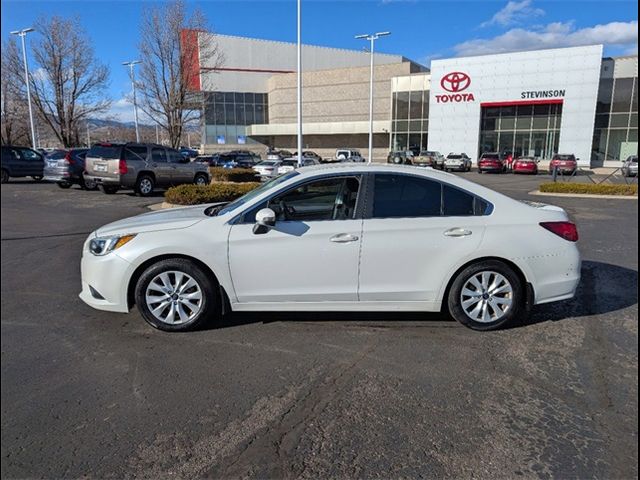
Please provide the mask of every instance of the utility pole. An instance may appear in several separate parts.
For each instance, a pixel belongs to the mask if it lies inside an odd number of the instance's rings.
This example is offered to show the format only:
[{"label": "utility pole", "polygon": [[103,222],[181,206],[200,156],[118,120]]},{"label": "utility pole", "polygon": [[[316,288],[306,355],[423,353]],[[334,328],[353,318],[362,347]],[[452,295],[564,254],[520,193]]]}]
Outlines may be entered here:
[{"label": "utility pole", "polygon": [[133,100],[134,110],[134,117],[136,137],[136,142],[140,142],[139,130],[138,121],[137,104],[136,99],[136,92],[134,72],[134,66],[142,62],[138,60],[133,60],[135,61],[123,62],[123,66],[128,66],[130,71],[130,77],[132,85]]},{"label": "utility pole", "polygon": [[371,163],[373,158],[373,97],[374,75],[374,43],[379,37],[388,35],[392,32],[384,31],[386,32],[378,32],[374,34],[364,34],[355,36],[356,39],[365,39],[370,41],[370,90],[369,97],[370,95],[369,104],[369,130],[368,153],[368,163]]},{"label": "utility pole", "polygon": [[303,166],[303,160],[302,151],[303,147],[302,124],[302,56],[301,33],[301,0],[297,0],[297,121],[298,125],[297,140],[297,157],[298,167]]},{"label": "utility pole", "polygon": [[29,73],[26,52],[26,42],[25,40],[27,33],[35,31],[33,28],[25,28],[25,29],[9,32],[12,34],[20,36],[22,45],[25,76],[25,81],[27,92],[28,108],[29,112],[31,133],[32,145],[33,148],[36,149],[36,139],[34,123],[31,100],[30,90]]}]

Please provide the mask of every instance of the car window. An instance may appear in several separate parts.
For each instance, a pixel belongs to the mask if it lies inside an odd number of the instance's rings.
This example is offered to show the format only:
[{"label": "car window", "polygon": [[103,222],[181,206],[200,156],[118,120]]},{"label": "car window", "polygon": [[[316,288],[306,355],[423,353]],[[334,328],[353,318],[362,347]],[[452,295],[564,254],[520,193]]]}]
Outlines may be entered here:
[{"label": "car window", "polygon": [[20,149],[20,154],[23,160],[30,161],[39,161],[42,159],[41,155],[34,151],[29,149],[23,148],[24,149]]},{"label": "car window", "polygon": [[62,150],[56,150],[46,155],[46,158],[50,160],[59,160],[65,158],[67,152]]},{"label": "car window", "polygon": [[152,151],[152,161],[155,162],[167,162],[166,152],[164,148],[153,148]]},{"label": "car window", "polygon": [[446,158],[451,159],[460,159],[463,157],[460,155],[451,154]]},{"label": "car window", "polygon": [[441,215],[441,184],[433,180],[406,175],[389,175],[383,174],[375,176],[373,202],[373,218],[429,217]]},{"label": "car window", "polygon": [[184,159],[183,155],[179,152],[175,150],[167,150],[168,159],[169,163],[184,163]]},{"label": "car window", "polygon": [[142,160],[146,160],[148,152],[147,147],[143,146],[124,146],[124,156],[125,160],[129,161]]},{"label": "car window", "polygon": [[119,159],[121,155],[121,151],[122,147],[118,145],[93,145],[87,154],[87,156],[94,158],[115,159]]}]

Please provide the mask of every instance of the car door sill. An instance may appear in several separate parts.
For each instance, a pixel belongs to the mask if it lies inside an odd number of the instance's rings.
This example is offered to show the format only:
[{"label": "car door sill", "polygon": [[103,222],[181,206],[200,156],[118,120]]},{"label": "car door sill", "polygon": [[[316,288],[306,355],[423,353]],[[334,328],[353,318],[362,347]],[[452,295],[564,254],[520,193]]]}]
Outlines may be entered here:
[{"label": "car door sill", "polygon": [[436,302],[418,301],[409,301],[405,302],[393,301],[369,301],[363,302],[328,301],[324,302],[258,302],[232,303],[232,310],[235,311],[440,311],[440,303]]}]

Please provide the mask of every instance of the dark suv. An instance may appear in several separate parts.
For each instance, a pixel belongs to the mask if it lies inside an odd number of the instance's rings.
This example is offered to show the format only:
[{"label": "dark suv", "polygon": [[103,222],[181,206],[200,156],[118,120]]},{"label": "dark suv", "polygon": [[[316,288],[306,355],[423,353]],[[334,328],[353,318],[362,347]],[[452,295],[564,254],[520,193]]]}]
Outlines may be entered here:
[{"label": "dark suv", "polygon": [[219,154],[220,155],[218,163],[227,168],[251,168],[261,162],[261,157],[253,152],[246,150],[237,150]]},{"label": "dark suv", "polygon": [[43,180],[44,158],[42,154],[32,149],[24,147],[6,146],[1,146],[1,183],[7,183],[11,177],[25,177],[29,176],[38,181]]},{"label": "dark suv", "polygon": [[100,143],[92,146],[87,153],[85,163],[85,179],[96,182],[106,194],[112,194],[121,188],[131,188],[142,196],[152,195],[156,187],[166,187],[188,183],[203,185],[208,184],[210,180],[208,168],[206,164],[198,162],[192,162],[177,150],[154,144],[134,143]]}]

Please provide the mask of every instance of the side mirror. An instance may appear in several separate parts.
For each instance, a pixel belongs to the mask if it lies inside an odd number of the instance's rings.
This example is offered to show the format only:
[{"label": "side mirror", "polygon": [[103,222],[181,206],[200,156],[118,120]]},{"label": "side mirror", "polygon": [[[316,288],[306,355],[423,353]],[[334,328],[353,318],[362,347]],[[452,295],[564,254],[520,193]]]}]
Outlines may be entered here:
[{"label": "side mirror", "polygon": [[256,222],[253,228],[253,234],[263,234],[267,232],[272,228],[275,227],[276,221],[276,214],[272,209],[268,208],[263,208],[256,213]]}]

